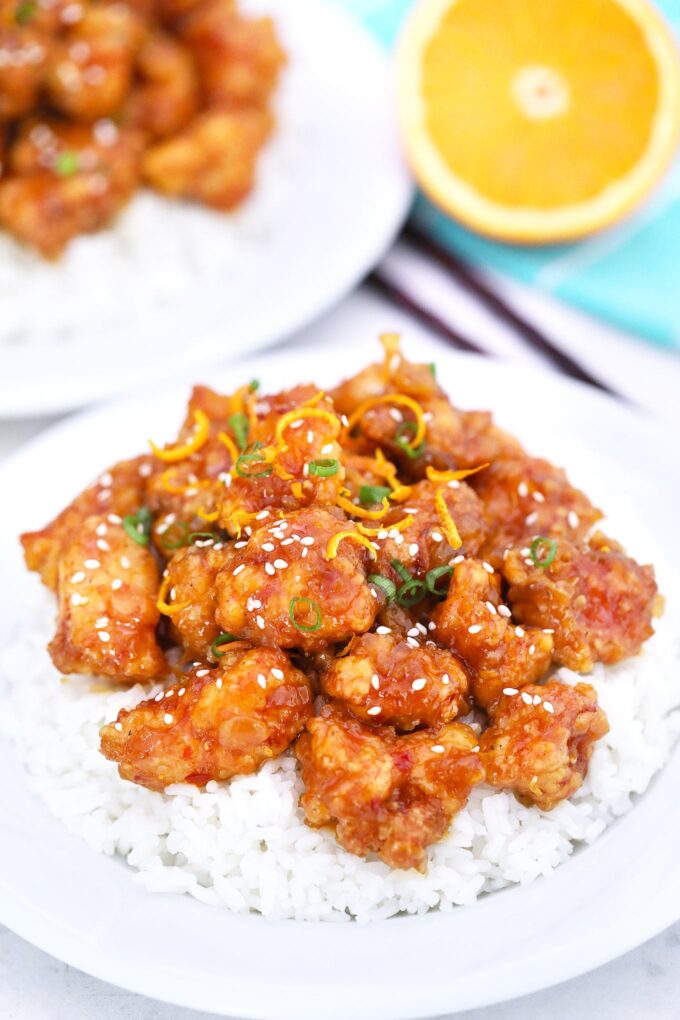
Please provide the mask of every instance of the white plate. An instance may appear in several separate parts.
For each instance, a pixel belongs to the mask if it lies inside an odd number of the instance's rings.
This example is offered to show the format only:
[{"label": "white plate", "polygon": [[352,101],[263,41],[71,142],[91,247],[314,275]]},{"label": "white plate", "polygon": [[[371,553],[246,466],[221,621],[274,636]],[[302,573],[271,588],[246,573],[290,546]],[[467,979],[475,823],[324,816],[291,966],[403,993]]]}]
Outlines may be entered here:
[{"label": "white plate", "polygon": [[[316,0],[247,0],[247,8],[273,14],[290,60],[283,79],[280,125],[271,147],[281,146],[280,190],[251,216],[248,205],[236,215],[246,217],[248,238],[238,234],[235,257],[224,271],[212,272],[200,245],[208,225],[193,221],[186,234],[194,262],[201,265],[196,285],[174,297],[131,307],[117,276],[109,280],[105,270],[98,277],[108,304],[112,290],[120,305],[120,322],[103,321],[67,337],[24,338],[8,344],[2,342],[8,315],[0,316],[0,418],[42,415],[75,408],[162,378],[176,378],[200,365],[229,361],[284,338],[317,316],[350,290],[382,256],[404,220],[413,188],[401,157],[393,113],[391,70],[387,57],[360,23],[338,8]],[[101,235],[78,240],[83,260],[101,241]],[[158,270],[148,257],[139,274],[151,278]],[[42,320],[52,329],[48,299]],[[69,286],[79,294],[79,276]],[[224,217],[224,231],[230,230],[229,217]],[[5,293],[5,305],[16,296]],[[0,297],[4,278],[0,270]]]},{"label": "white plate", "polygon": [[[146,995],[229,1016],[294,1020],[389,1020],[440,1015],[528,993],[591,969],[634,947],[680,917],[680,832],[676,811],[680,756],[676,753],[632,811],[613,825],[593,846],[579,851],[549,879],[487,896],[473,906],[420,917],[402,917],[370,925],[275,922],[235,915],[182,897],[151,894],[138,887],[124,864],[95,854],[53,820],[32,793],[13,747],[0,746],[0,921],[37,946],[90,974]],[[489,407],[533,449],[568,465],[577,482],[587,477],[593,497],[610,510],[627,500],[661,540],[675,534],[679,487],[675,439],[652,421],[597,393],[553,375],[450,353],[420,337],[416,355],[437,362],[439,377],[458,402],[470,407]],[[168,435],[180,419],[186,386],[134,398],[71,419],[33,441],[0,469],[3,503],[0,548],[4,582],[0,588],[0,641],[10,641],[13,622],[35,599],[39,582],[23,570],[15,535],[21,529],[41,524],[109,461],[138,451],[147,435]],[[323,385],[364,362],[368,347],[325,347],[323,334],[317,349],[258,357],[215,380],[217,385],[233,386],[256,375],[267,389],[314,376]],[[667,541],[665,571],[677,570],[677,545]]]}]

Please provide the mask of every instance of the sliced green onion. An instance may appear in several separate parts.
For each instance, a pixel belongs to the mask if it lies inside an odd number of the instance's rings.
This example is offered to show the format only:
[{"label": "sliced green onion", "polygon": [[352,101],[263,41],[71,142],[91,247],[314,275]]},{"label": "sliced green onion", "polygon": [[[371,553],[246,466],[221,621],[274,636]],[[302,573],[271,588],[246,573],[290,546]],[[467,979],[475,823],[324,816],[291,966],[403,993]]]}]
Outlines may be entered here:
[{"label": "sliced green onion", "polygon": [[394,440],[397,446],[411,459],[416,459],[421,456],[425,448],[424,442],[422,442],[415,449],[410,446],[407,434],[414,436],[418,428],[414,422],[408,421],[400,424],[397,429],[395,435]]},{"label": "sliced green onion", "polygon": [[397,590],[396,586],[392,580],[380,574],[369,574],[367,578],[368,582],[380,589],[385,596],[388,602],[393,601],[396,595]]},{"label": "sliced green onion", "polygon": [[427,590],[425,584],[416,578],[412,578],[399,588],[396,595],[396,601],[398,605],[406,608],[412,606],[421,601],[425,596]]},{"label": "sliced green onion", "polygon": [[[554,561],[557,550],[557,542],[553,539],[541,536],[537,536],[530,544],[530,557],[536,567],[547,568]],[[539,556],[538,551],[540,547],[547,547],[547,552],[545,556]]]},{"label": "sliced green onion", "polygon": [[149,542],[149,538],[153,519],[150,511],[147,507],[142,507],[134,514],[128,514],[123,519],[123,527],[128,536],[138,544],[146,546]]},{"label": "sliced green onion", "polygon": [[80,168],[79,156],[77,152],[72,150],[65,150],[57,154],[54,163],[54,169],[57,175],[63,177],[67,177],[72,176],[78,172]]},{"label": "sliced green onion", "polygon": [[366,505],[377,504],[381,504],[384,498],[388,498],[391,491],[389,487],[383,486],[377,486],[365,485],[360,487],[359,496],[360,503]]},{"label": "sliced green onion", "polygon": [[434,363],[428,363],[428,367],[432,375],[432,377],[436,379],[436,364]]},{"label": "sliced green onion", "polygon": [[[314,601],[305,597],[297,597],[290,600],[289,613],[291,622],[296,629],[303,632],[314,632],[320,629],[322,621],[322,614],[319,605]],[[306,625],[299,622],[295,616],[296,607],[304,603],[309,609],[313,609],[316,615],[316,619],[314,625]]]},{"label": "sliced green onion", "polygon": [[239,448],[243,452],[246,448],[248,439],[249,423],[247,416],[241,412],[230,416],[228,420],[233,431]]},{"label": "sliced green onion", "polygon": [[222,632],[211,644],[210,651],[214,658],[220,659],[225,653],[218,650],[222,646],[238,640],[234,634],[227,632]]},{"label": "sliced green onion", "polygon": [[20,3],[15,10],[15,20],[17,24],[24,25],[30,22],[34,16],[36,11],[36,3],[31,0],[25,0],[25,2]]},{"label": "sliced green onion", "polygon": [[329,477],[335,475],[339,469],[339,461],[336,459],[324,458],[326,459],[317,459],[310,462],[308,466],[309,474],[324,477]]},{"label": "sliced green onion", "polygon": [[442,590],[437,587],[437,581],[442,577],[447,577],[453,573],[453,567],[449,565],[433,568],[428,571],[425,578],[426,587],[428,591],[437,596],[445,596],[447,592]]},{"label": "sliced green onion", "polygon": [[161,543],[166,550],[175,550],[188,544],[189,525],[185,522],[175,522],[167,528],[161,538]]},{"label": "sliced green onion", "polygon": [[241,454],[237,460],[235,466],[238,476],[246,478],[258,478],[267,476],[271,474],[273,470],[272,465],[266,465],[263,471],[250,471],[244,470],[244,466],[248,464],[264,464],[262,457],[256,452]]},{"label": "sliced green onion", "polygon": [[215,532],[191,532],[188,536],[188,543],[193,544],[199,541],[215,540],[218,536]]},{"label": "sliced green onion", "polygon": [[250,392],[255,392],[259,389],[260,385],[260,380],[254,379],[249,383],[248,388]]},{"label": "sliced green onion", "polygon": [[393,569],[404,582],[410,581],[412,577],[408,570],[397,559],[393,559],[390,564]]}]

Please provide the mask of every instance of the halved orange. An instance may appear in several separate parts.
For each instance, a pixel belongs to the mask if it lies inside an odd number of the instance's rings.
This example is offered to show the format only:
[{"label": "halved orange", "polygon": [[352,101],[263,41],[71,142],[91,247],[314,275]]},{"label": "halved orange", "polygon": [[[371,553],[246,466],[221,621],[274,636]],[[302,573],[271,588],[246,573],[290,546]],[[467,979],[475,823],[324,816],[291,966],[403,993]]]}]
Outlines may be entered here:
[{"label": "halved orange", "polygon": [[407,155],[420,186],[438,205],[473,229],[496,238],[527,243],[560,241],[588,234],[617,221],[642,199],[670,163],[680,132],[680,63],[673,37],[660,16],[646,0],[423,0],[416,4],[403,29],[398,51],[399,108]]}]

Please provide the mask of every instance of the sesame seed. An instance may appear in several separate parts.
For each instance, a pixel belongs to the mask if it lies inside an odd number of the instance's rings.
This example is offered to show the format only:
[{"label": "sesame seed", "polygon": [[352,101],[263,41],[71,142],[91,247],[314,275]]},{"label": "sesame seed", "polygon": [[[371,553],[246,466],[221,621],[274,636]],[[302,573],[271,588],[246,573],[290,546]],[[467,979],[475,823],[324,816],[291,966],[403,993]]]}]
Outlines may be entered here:
[{"label": "sesame seed", "polygon": [[171,688],[172,689],[168,689],[165,693],[164,695],[166,699],[174,694],[174,690]]},{"label": "sesame seed", "polygon": [[111,489],[104,488],[99,491],[97,495],[97,500],[102,503],[107,501],[107,500],[111,495]]},{"label": "sesame seed", "polygon": [[95,531],[98,536],[104,536],[107,532],[107,527],[105,523],[101,523],[96,527]]},{"label": "sesame seed", "polygon": [[287,546],[291,544],[295,541],[294,537],[291,536],[283,540],[281,543],[282,546]]},{"label": "sesame seed", "polygon": [[123,582],[121,578],[114,578],[111,583],[111,589],[115,591],[119,590],[122,586]]},{"label": "sesame seed", "polygon": [[435,630],[436,628],[436,624],[434,621],[430,621],[427,628],[430,632]]},{"label": "sesame seed", "polygon": [[94,625],[96,629],[100,629],[107,626],[109,622],[109,618],[106,616],[102,616],[96,620]]},{"label": "sesame seed", "polygon": [[543,704],[544,709],[549,713],[552,714],[554,713],[554,708],[553,704],[549,701],[544,701]]},{"label": "sesame seed", "polygon": [[118,722],[114,723],[114,728],[119,732],[121,732],[123,728],[122,723]]},{"label": "sesame seed", "polygon": [[407,633],[408,636],[413,637],[418,637],[420,632],[418,631],[417,627],[414,626],[414,627],[410,629]]},{"label": "sesame seed", "polygon": [[520,550],[520,555],[524,557],[530,556],[530,549],[529,547],[525,547]]},{"label": "sesame seed", "polygon": [[391,533],[390,534],[393,538],[397,546],[400,546],[404,541],[403,535],[397,532],[396,536]]},{"label": "sesame seed", "polygon": [[122,556],[120,560],[120,565],[125,569],[126,569],[130,568],[131,564],[130,559],[126,556]]},{"label": "sesame seed", "polygon": [[198,670],[195,675],[198,679],[206,675],[211,671],[205,667],[204,669]]},{"label": "sesame seed", "polygon": [[433,753],[440,754],[445,752],[444,746],[440,744],[436,744],[431,746],[431,750]]},{"label": "sesame seed", "polygon": [[341,414],[340,419],[343,425],[347,427],[349,424],[349,420],[346,414]]},{"label": "sesame seed", "polygon": [[431,533],[431,537],[434,542],[439,543],[443,541],[443,536],[438,531],[434,531]]},{"label": "sesame seed", "polygon": [[232,572],[232,576],[236,576],[242,572],[245,568],[245,564],[242,563],[237,566]]},{"label": "sesame seed", "polygon": [[572,529],[578,528],[580,522],[578,514],[574,510],[570,510],[567,516],[568,523]]},{"label": "sesame seed", "polygon": [[154,698],[154,702],[159,702],[163,699],[164,695],[165,694],[161,691]]},{"label": "sesame seed", "polygon": [[384,626],[380,626],[376,628],[376,633],[380,635],[384,635],[389,634],[391,633],[391,629],[388,627]]},{"label": "sesame seed", "polygon": [[322,455],[330,455],[333,451],[333,443],[328,443],[323,446],[320,451]]},{"label": "sesame seed", "polygon": [[302,419],[298,419],[291,423],[289,427],[293,430],[299,429],[303,425],[303,421]]},{"label": "sesame seed", "polygon": [[84,561],[84,566],[89,569],[96,569],[100,567],[100,561],[96,559],[91,558]]},{"label": "sesame seed", "polygon": [[256,618],[256,624],[259,629],[263,630],[265,626],[265,622],[263,617],[261,615],[257,615]]},{"label": "sesame seed", "polygon": [[301,544],[304,546],[309,546],[313,545],[315,540],[312,536],[307,536],[300,539]]},{"label": "sesame seed", "polygon": [[178,697],[182,697],[186,693],[186,689],[187,688],[183,687],[178,690]]},{"label": "sesame seed", "polygon": [[305,463],[303,467],[303,477],[307,478],[309,474],[309,464]]},{"label": "sesame seed", "polygon": [[419,547],[417,543],[411,543],[408,548],[409,554],[412,556],[416,556],[419,550]]},{"label": "sesame seed", "polygon": [[71,576],[70,582],[76,584],[82,582],[86,576],[84,571],[77,571]]},{"label": "sesame seed", "polygon": [[287,568],[288,564],[284,559],[279,558],[274,561],[274,567],[277,569],[283,569]]},{"label": "sesame seed", "polygon": [[262,549],[267,552],[274,551],[275,547],[273,543],[269,542],[262,544]]},{"label": "sesame seed", "polygon": [[223,684],[223,680],[221,676],[216,679],[215,685],[217,689],[222,689]]},{"label": "sesame seed", "polygon": [[412,682],[411,687],[413,691],[420,691],[425,687],[426,683],[426,678],[418,678]]},{"label": "sesame seed", "polygon": [[381,706],[373,706],[367,710],[367,714],[373,716],[378,716],[381,712]]},{"label": "sesame seed", "polygon": [[541,704],[542,698],[537,694],[533,696],[533,705],[537,705]]},{"label": "sesame seed", "polygon": [[524,499],[528,494],[528,487],[526,482],[523,481],[519,483],[517,489],[518,495]]},{"label": "sesame seed", "polygon": [[442,676],[441,681],[443,685],[447,686],[450,682],[450,678],[448,673],[444,673]]},{"label": "sesame seed", "polygon": [[482,629],[482,624],[474,624],[468,627],[468,633],[475,634],[479,633]]},{"label": "sesame seed", "polygon": [[163,720],[166,725],[170,725],[174,722],[174,718],[173,717],[170,713],[165,713],[167,714],[164,714]]},{"label": "sesame seed", "polygon": [[302,552],[301,554],[302,558],[306,558],[308,554],[308,549],[307,547],[303,547]]},{"label": "sesame seed", "polygon": [[496,615],[497,613],[496,607],[489,601],[485,601],[485,605],[488,610],[492,615]]},{"label": "sesame seed", "polygon": [[521,695],[521,697],[523,702],[528,705],[532,705],[533,701],[532,696],[524,692]]},{"label": "sesame seed", "polygon": [[274,667],[276,668],[272,668],[270,672],[275,679],[282,680],[284,679],[284,672],[280,668]]},{"label": "sesame seed", "polygon": [[106,487],[110,487],[113,482],[113,477],[110,472],[106,472],[102,474],[98,480],[98,485]]},{"label": "sesame seed", "polygon": [[83,595],[82,597],[78,592],[72,594],[70,602],[73,606],[77,606],[81,605],[83,601],[88,601],[83,599]]},{"label": "sesame seed", "polygon": [[525,516],[525,525],[532,525],[537,520],[538,516],[537,510]]},{"label": "sesame seed", "polygon": [[[236,549],[240,549],[245,547],[249,543],[246,541],[239,541],[234,544],[234,548]],[[273,549],[273,545],[271,548]]]},{"label": "sesame seed", "polygon": [[506,618],[511,618],[511,611],[507,606],[503,605],[498,605],[497,610],[498,614]]},{"label": "sesame seed", "polygon": [[483,561],[482,565],[485,570],[491,575],[495,572],[493,567],[486,561]]},{"label": "sesame seed", "polygon": [[105,643],[110,641],[110,635],[107,631],[101,630],[97,632],[100,640]]},{"label": "sesame seed", "polygon": [[389,411],[390,416],[394,421],[399,423],[403,421],[403,414],[396,408],[390,408]]},{"label": "sesame seed", "polygon": [[554,632],[555,632],[553,628],[543,628],[543,633],[550,634],[554,634]]},{"label": "sesame seed", "polygon": [[541,492],[535,491],[532,496],[535,502],[541,503],[545,503],[545,496]]},{"label": "sesame seed", "polygon": [[525,632],[523,628],[520,626],[516,626],[515,628],[515,632],[516,636],[521,638],[525,636]]},{"label": "sesame seed", "polygon": [[122,524],[122,519],[118,514],[111,513],[107,516],[107,520],[112,524]]},{"label": "sesame seed", "polygon": [[459,488],[460,484],[459,480],[453,479],[447,483],[447,487],[452,488],[450,489],[455,489]]},{"label": "sesame seed", "polygon": [[273,565],[271,563],[267,562],[264,567],[265,571],[268,575],[273,576],[275,573],[275,569]]},{"label": "sesame seed", "polygon": [[257,677],[257,682],[260,687],[264,689],[266,686],[267,680],[266,682],[266,678],[261,672]]},{"label": "sesame seed", "polygon": [[266,509],[264,509],[257,514],[255,519],[257,520],[261,520],[266,518],[270,515],[270,511]]},{"label": "sesame seed", "polygon": [[371,686],[376,690],[378,690],[380,685],[380,681],[377,673],[372,675],[371,682]]},{"label": "sesame seed", "polygon": [[511,687],[505,687],[502,692],[504,695],[511,696],[518,694],[518,689]]},{"label": "sesame seed", "polygon": [[534,655],[535,651],[535,644],[531,644],[528,650],[528,654],[531,656]]},{"label": "sesame seed", "polygon": [[378,540],[384,540],[388,537],[388,533],[386,529],[381,529],[378,533],[378,535],[376,536]]},{"label": "sesame seed", "polygon": [[96,543],[96,547],[102,551],[110,551],[110,547],[105,539],[99,538],[101,539],[97,539]]},{"label": "sesame seed", "polygon": [[407,637],[406,642],[411,648],[419,648],[420,646],[418,641],[411,637]]},{"label": "sesame seed", "polygon": [[309,444],[313,443],[314,439],[314,434],[313,432],[310,428],[307,432],[307,440],[308,444]]}]

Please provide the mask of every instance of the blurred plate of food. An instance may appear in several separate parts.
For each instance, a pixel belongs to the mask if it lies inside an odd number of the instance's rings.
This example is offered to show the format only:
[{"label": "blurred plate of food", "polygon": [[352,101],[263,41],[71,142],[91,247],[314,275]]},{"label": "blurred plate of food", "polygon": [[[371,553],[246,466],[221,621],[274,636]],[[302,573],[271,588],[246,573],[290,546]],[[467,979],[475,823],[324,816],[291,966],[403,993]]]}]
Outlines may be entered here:
[{"label": "blurred plate of food", "polygon": [[317,315],[350,289],[382,254],[404,218],[412,190],[398,150],[388,62],[372,38],[343,11],[308,0],[168,0],[122,3],[17,0],[4,5],[0,30],[0,303],[0,416],[17,417],[62,411],[194,366],[232,359],[279,340]]}]

